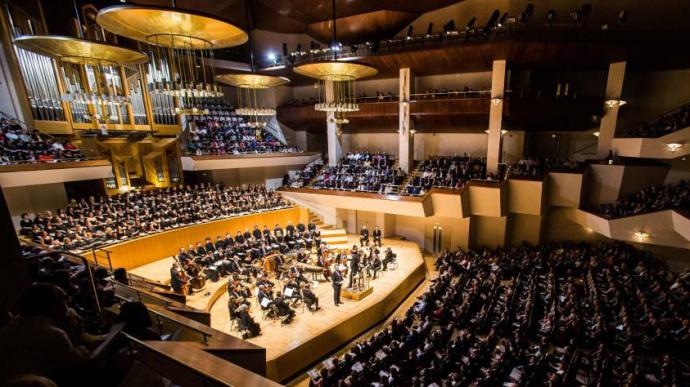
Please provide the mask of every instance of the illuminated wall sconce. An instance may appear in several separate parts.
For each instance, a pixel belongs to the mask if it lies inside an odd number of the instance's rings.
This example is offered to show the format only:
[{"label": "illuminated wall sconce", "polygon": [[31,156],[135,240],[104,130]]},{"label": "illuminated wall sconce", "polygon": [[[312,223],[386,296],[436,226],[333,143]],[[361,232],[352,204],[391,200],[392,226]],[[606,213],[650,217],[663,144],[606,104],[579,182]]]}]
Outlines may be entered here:
[{"label": "illuminated wall sconce", "polygon": [[596,131],[592,134],[596,137],[599,137],[600,133],[599,131]]},{"label": "illuminated wall sconce", "polygon": [[417,133],[418,132],[414,129],[413,129],[409,131],[411,132],[410,133],[413,135]]},{"label": "illuminated wall sconce", "polygon": [[593,229],[589,227],[585,227],[584,230],[588,233],[590,234],[594,232],[594,230]]},{"label": "illuminated wall sconce", "polygon": [[502,103],[502,98],[498,97],[497,97],[491,99],[491,103],[495,106],[497,106]]},{"label": "illuminated wall sconce", "polygon": [[669,143],[665,145],[671,152],[674,152],[681,148],[683,145],[679,143]]},{"label": "illuminated wall sconce", "polygon": [[620,107],[626,104],[628,102],[627,101],[616,99],[613,99],[605,101],[606,106],[610,108],[616,107]]},{"label": "illuminated wall sconce", "polygon": [[[507,131],[509,130],[502,129],[501,130],[500,132],[502,137],[504,135],[509,132]],[[490,132],[488,128],[487,130],[483,131],[487,134],[491,133]]]},{"label": "illuminated wall sconce", "polygon": [[639,231],[638,231],[634,233],[635,240],[636,238],[638,241],[642,241],[648,239],[650,236],[650,234],[645,232]]}]

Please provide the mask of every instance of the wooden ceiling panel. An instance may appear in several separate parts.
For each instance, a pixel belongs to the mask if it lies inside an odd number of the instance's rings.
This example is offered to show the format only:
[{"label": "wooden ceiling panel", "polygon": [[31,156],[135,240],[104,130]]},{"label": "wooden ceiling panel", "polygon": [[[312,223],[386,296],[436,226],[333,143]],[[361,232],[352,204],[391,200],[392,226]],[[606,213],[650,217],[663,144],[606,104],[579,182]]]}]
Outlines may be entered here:
[{"label": "wooden ceiling panel", "polygon": [[[338,39],[346,42],[351,41],[373,39],[381,36],[385,36],[394,31],[398,31],[402,29],[419,15],[415,13],[396,11],[382,10],[368,13],[338,18],[336,21],[336,30]],[[311,23],[307,27],[307,33],[323,42],[327,42],[331,40],[333,31],[333,24],[332,20]]]}]

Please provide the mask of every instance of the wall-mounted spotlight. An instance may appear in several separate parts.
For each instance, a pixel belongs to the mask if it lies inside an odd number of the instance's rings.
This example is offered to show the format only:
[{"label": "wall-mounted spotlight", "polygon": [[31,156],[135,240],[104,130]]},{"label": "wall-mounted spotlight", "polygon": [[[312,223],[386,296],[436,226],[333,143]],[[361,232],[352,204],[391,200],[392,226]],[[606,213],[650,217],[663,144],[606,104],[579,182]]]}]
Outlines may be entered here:
[{"label": "wall-mounted spotlight", "polygon": [[640,231],[638,231],[633,234],[636,240],[641,241],[646,240],[650,238],[650,234],[646,232]]},{"label": "wall-mounted spotlight", "polygon": [[606,100],[605,103],[607,107],[611,108],[616,107],[620,107],[626,104],[628,102],[623,100],[617,99],[612,99],[610,100]]},{"label": "wall-mounted spotlight", "polygon": [[501,104],[502,102],[502,98],[498,97],[495,97],[491,99],[491,103],[495,106],[497,106]]},{"label": "wall-mounted spotlight", "polygon": [[600,133],[599,131],[595,131],[594,133],[593,131],[593,135],[596,137],[599,137]]},{"label": "wall-mounted spotlight", "polygon": [[666,144],[666,146],[671,152],[675,152],[683,146],[683,144],[677,143],[670,143]]}]

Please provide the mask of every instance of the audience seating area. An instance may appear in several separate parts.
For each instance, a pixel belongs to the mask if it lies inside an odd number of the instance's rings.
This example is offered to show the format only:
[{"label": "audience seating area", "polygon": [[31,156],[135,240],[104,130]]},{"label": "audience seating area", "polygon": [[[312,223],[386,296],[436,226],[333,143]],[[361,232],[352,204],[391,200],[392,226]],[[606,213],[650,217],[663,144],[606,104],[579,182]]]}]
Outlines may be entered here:
[{"label": "audience seating area", "polygon": [[675,184],[647,187],[635,193],[630,194],[615,203],[603,204],[598,207],[595,211],[605,216],[612,218],[630,216],[671,209],[675,209],[686,213],[690,207],[690,182],[683,180]]},{"label": "audience seating area", "polygon": [[357,343],[344,355],[324,361],[324,367],[312,373],[311,386],[501,386],[585,385],[589,386],[634,385],[687,385],[690,381],[690,371],[683,362],[690,348],[690,271],[677,275],[646,253],[624,244],[580,244],[549,245],[534,247],[524,246],[496,250],[444,252],[435,263],[440,274],[401,319],[396,319],[388,326],[368,339]]},{"label": "audience seating area", "polygon": [[289,146],[280,142],[263,127],[250,124],[243,116],[235,115],[234,110],[224,105],[210,107],[208,115],[202,115],[194,116],[193,127],[187,140],[187,152],[192,155],[232,155],[256,153],[292,152],[301,152],[297,148]]},{"label": "audience seating area", "polygon": [[68,140],[61,140],[50,138],[40,134],[35,130],[30,130],[15,119],[2,116],[0,119],[0,165],[16,164],[21,163],[38,163],[43,162],[50,163],[72,161],[82,161],[84,157],[80,149]]},{"label": "audience seating area", "polygon": [[365,192],[388,193],[397,193],[398,188],[407,175],[400,169],[395,167],[395,160],[392,155],[381,153],[353,152],[348,154],[335,166],[328,166],[323,168],[312,184],[312,188],[323,189],[348,190]]},{"label": "audience seating area", "polygon": [[507,176],[531,177],[540,178],[547,172],[577,172],[582,171],[584,164],[574,160],[554,158],[526,158],[520,160],[516,163],[508,167]]},{"label": "audience seating area", "polygon": [[476,179],[486,179],[486,163],[485,159],[469,156],[465,154],[462,156],[437,156],[429,158],[420,162],[408,182],[405,188],[405,193],[412,195],[422,195],[430,189],[434,187],[438,188],[461,189],[469,180]]},{"label": "audience seating area", "polygon": [[634,137],[653,138],[660,137],[690,126],[690,104],[687,104],[671,112],[661,116],[651,122],[638,127],[629,129],[624,132],[624,137]]},{"label": "audience seating area", "polygon": [[288,178],[287,182],[284,182],[283,186],[288,186],[292,188],[301,188],[307,186],[311,180],[315,178],[324,165],[324,161],[321,159],[319,159],[307,165],[292,178]]},{"label": "audience seating area", "polygon": [[288,203],[278,193],[268,190],[263,186],[228,187],[223,185],[202,185],[186,186],[140,191],[132,191],[115,196],[75,200],[71,200],[66,208],[57,210],[54,214],[50,211],[34,215],[33,219],[27,214],[23,214],[20,222],[21,234],[43,245],[64,250],[85,250],[110,244],[129,238],[135,238],[191,224],[244,214],[289,207]]}]

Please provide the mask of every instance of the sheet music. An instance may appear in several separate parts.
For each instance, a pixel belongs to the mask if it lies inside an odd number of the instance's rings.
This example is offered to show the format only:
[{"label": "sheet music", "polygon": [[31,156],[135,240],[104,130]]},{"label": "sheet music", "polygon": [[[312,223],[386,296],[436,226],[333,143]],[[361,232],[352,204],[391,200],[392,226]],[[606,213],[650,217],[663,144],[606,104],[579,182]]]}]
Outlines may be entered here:
[{"label": "sheet music", "polygon": [[265,308],[269,305],[270,302],[268,298],[263,298],[261,302],[261,306]]}]

